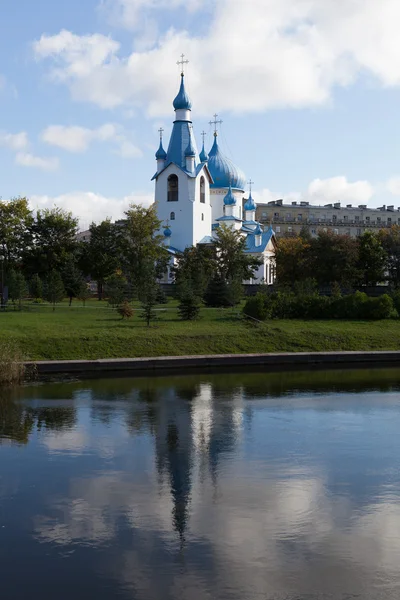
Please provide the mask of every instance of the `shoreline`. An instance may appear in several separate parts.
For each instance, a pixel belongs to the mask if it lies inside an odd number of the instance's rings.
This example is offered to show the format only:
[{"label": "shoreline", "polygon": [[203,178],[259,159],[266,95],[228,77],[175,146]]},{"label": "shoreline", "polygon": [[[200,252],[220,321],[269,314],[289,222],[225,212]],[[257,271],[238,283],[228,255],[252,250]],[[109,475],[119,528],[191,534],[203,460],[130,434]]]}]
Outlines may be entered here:
[{"label": "shoreline", "polygon": [[182,374],[189,374],[199,372],[211,372],[220,371],[225,372],[231,369],[244,370],[261,369],[266,372],[297,370],[301,369],[308,370],[312,368],[357,368],[400,367],[400,351],[334,351],[330,352],[269,353],[261,354],[232,354],[177,356],[168,356],[141,358],[128,358],[85,360],[34,361],[24,362],[26,373],[36,375],[36,379],[43,380],[54,377],[66,377],[93,378],[127,376],[133,377],[169,375],[173,373]]}]

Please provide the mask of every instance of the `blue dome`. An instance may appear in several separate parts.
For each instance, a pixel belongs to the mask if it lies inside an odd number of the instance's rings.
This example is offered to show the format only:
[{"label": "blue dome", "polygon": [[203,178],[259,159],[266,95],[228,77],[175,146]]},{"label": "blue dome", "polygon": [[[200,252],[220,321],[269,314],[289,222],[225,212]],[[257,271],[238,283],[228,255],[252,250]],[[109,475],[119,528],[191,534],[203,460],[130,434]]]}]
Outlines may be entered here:
[{"label": "blue dome", "polygon": [[204,142],[203,145],[202,150],[199,156],[201,162],[203,163],[208,161],[208,154],[206,152],[204,146]]},{"label": "blue dome", "polygon": [[258,223],[256,228],[254,232],[255,235],[261,235],[263,233],[263,229],[260,224],[261,223]]},{"label": "blue dome", "polygon": [[166,160],[167,156],[167,154],[164,149],[162,145],[162,140],[160,140],[160,144],[155,156],[157,160],[160,159]]},{"label": "blue dome", "polygon": [[186,92],[184,84],[184,76],[182,73],[181,80],[180,89],[176,97],[173,102],[173,106],[175,110],[182,109],[191,110],[192,105],[189,97]]},{"label": "blue dome", "polygon": [[236,205],[236,200],[233,194],[231,185],[229,188],[228,192],[224,198],[224,204],[227,205]]},{"label": "blue dome", "polygon": [[213,146],[209,154],[208,163],[208,168],[213,179],[214,183],[209,186],[212,188],[226,188],[231,185],[232,188],[244,191],[246,186],[246,178],[243,172],[229,159],[220,152],[216,136],[215,138]]},{"label": "blue dome", "polygon": [[252,197],[252,196],[250,191],[249,197],[244,206],[244,210],[247,211],[252,211],[256,210],[256,205],[254,200]]},{"label": "blue dome", "polygon": [[189,129],[189,143],[185,151],[185,157],[195,157],[196,155],[196,151],[193,144],[192,135]]},{"label": "blue dome", "polygon": [[172,232],[168,226],[167,226],[164,231],[164,236],[168,238],[169,237],[171,237],[172,233]]}]

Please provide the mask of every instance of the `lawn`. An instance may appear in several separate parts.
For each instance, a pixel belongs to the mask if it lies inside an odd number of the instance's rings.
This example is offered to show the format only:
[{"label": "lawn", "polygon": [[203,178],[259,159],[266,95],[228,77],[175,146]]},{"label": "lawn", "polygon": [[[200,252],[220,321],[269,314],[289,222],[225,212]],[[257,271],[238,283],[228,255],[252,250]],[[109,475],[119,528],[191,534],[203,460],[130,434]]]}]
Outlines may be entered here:
[{"label": "lawn", "polygon": [[22,312],[8,311],[0,314],[0,335],[2,340],[15,340],[26,358],[34,360],[83,359],[199,354],[316,351],[343,350],[400,350],[400,320],[393,320],[373,322],[276,320],[257,325],[249,324],[241,319],[239,310],[219,309],[202,309],[200,319],[193,322],[180,321],[174,302],[160,307],[158,320],[149,328],[143,323],[138,307],[132,320],[124,321],[104,303],[90,301],[84,309],[80,303],[75,303],[70,309],[66,303],[58,306],[54,312],[47,306],[32,306]]}]

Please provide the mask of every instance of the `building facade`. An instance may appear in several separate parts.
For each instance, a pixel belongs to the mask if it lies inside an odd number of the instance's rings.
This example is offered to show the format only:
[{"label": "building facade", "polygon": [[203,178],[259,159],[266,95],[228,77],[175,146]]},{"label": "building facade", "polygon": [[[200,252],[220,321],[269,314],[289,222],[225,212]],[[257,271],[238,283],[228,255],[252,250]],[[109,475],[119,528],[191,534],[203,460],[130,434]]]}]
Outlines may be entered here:
[{"label": "building facade", "polygon": [[258,203],[256,210],[256,219],[265,225],[272,226],[277,237],[298,235],[305,226],[313,238],[319,234],[317,233],[330,231],[334,233],[356,237],[361,235],[367,230],[378,230],[384,228],[389,228],[395,225],[400,225],[400,209],[393,206],[383,206],[379,208],[369,208],[365,205],[352,206],[351,204],[343,205],[336,203],[316,206],[304,201],[288,203],[284,203],[281,199],[264,204]]}]

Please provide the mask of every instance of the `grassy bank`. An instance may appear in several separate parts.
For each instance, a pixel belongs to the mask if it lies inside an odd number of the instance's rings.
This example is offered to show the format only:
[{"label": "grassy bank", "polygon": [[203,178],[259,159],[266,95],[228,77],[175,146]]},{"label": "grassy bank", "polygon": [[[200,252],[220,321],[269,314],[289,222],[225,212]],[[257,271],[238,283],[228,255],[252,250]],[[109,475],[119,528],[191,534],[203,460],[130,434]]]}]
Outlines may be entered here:
[{"label": "grassy bank", "polygon": [[380,321],[376,322],[275,320],[259,325],[250,325],[238,318],[238,311],[215,309],[203,309],[199,321],[185,322],[179,320],[175,304],[160,307],[159,318],[152,327],[147,329],[137,310],[133,319],[124,321],[104,304],[93,301],[85,309],[77,304],[71,308],[66,305],[59,306],[54,312],[47,306],[32,307],[26,312],[12,312],[0,313],[0,333],[2,341],[15,341],[23,356],[30,360],[85,359],[196,354],[278,352],[346,350],[400,350],[400,320]]}]

